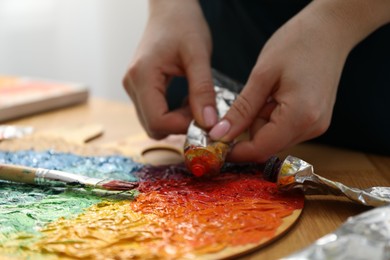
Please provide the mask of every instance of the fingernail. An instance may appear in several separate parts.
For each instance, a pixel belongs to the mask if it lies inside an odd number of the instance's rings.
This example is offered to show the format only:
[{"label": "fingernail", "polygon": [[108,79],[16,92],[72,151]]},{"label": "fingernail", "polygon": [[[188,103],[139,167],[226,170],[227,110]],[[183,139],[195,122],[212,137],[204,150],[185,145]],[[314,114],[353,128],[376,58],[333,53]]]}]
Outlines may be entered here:
[{"label": "fingernail", "polygon": [[210,127],[214,126],[217,122],[218,118],[217,119],[217,114],[215,108],[211,106],[205,106],[203,110],[203,116],[204,122],[206,127]]},{"label": "fingernail", "polygon": [[228,120],[223,119],[225,120],[220,121],[218,124],[213,127],[209,133],[209,136],[212,138],[210,139],[218,140],[222,138],[229,130],[231,126]]}]

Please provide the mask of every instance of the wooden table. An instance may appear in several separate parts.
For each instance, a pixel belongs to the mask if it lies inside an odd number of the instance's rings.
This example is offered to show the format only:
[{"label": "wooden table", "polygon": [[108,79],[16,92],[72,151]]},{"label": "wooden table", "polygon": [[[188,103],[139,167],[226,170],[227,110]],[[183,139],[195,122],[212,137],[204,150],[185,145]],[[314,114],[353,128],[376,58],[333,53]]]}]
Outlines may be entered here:
[{"label": "wooden table", "polygon": [[[135,111],[131,104],[92,98],[85,104],[53,111],[12,121],[6,124],[25,125],[33,126],[37,131],[62,125],[71,127],[86,124],[101,124],[104,128],[104,134],[85,145],[97,145],[117,141],[143,132],[142,128],[138,122]],[[300,219],[287,234],[268,246],[245,256],[241,259],[277,259],[288,255],[309,245],[319,238],[335,230],[349,217],[370,209],[369,207],[361,206],[353,203],[346,199],[329,196],[307,196],[304,209]],[[362,188],[373,186],[390,186],[390,157],[378,156],[313,144],[307,143],[292,148],[278,155],[282,158],[288,154],[298,157],[312,164],[317,174],[335,181],[341,182],[347,185]]]}]

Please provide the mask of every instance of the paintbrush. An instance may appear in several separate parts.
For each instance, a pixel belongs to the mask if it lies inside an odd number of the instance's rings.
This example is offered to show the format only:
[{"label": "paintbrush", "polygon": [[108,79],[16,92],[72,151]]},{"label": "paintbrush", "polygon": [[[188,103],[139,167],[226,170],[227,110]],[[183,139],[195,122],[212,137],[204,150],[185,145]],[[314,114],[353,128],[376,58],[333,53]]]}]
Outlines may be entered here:
[{"label": "paintbrush", "polygon": [[43,185],[54,186],[66,186],[88,188],[93,188],[107,190],[124,191],[133,189],[137,187],[139,183],[117,180],[109,180],[94,178],[61,171],[38,168],[33,168],[24,166],[5,164],[0,164],[0,179],[19,183]]}]

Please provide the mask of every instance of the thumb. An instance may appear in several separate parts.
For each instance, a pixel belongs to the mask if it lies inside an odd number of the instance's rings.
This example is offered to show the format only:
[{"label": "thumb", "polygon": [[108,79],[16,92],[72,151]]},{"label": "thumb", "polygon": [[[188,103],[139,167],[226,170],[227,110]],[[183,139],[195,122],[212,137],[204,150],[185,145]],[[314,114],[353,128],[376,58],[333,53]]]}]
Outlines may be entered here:
[{"label": "thumb", "polygon": [[263,73],[253,70],[246,85],[232,105],[232,106],[222,120],[218,123],[210,130],[209,135],[213,140],[219,140],[225,142],[231,142],[238,136],[245,131],[251,126],[255,119],[263,108],[267,103],[267,99],[271,96],[271,91],[276,81],[276,77],[268,71],[267,73]]}]

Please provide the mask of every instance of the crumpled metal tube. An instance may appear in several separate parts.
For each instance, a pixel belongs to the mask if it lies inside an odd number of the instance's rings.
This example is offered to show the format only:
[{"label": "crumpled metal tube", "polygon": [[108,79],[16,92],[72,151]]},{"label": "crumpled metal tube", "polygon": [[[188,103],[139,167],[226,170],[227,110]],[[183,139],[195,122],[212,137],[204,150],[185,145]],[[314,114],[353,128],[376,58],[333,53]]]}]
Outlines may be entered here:
[{"label": "crumpled metal tube", "polygon": [[[225,88],[219,86],[215,84],[214,89],[216,93],[216,101],[218,117],[220,118],[224,116],[235,99],[237,94]],[[195,121],[193,120],[190,125],[187,131],[187,143],[193,145],[205,147],[213,142],[209,137],[206,131],[197,125]]]},{"label": "crumpled metal tube", "polygon": [[302,260],[316,259],[320,260],[325,259],[376,259],[381,260],[390,259],[390,205],[373,209],[350,218],[338,229],[333,233],[327,235],[319,239],[311,245],[282,259],[289,260],[293,260],[297,259]]},{"label": "crumpled metal tube", "polygon": [[[224,75],[215,70],[212,70],[212,74],[213,78],[214,88],[216,95],[216,103],[217,113],[219,118],[223,117],[227,112],[237,97],[239,89],[243,86],[240,83],[236,82]],[[192,145],[196,145],[205,147],[213,142],[208,136],[207,132],[203,129],[198,126],[193,119],[187,131],[187,142]]]},{"label": "crumpled metal tube", "polygon": [[323,195],[330,194],[340,196],[346,196],[351,200],[360,204],[375,207],[385,205],[390,203],[390,187],[373,187],[365,189],[360,189],[347,186],[339,182],[335,182],[315,174],[312,165],[299,158],[291,156],[287,156],[285,160],[283,161],[277,174],[277,179],[276,181],[279,189],[285,191],[297,189],[303,190],[304,193],[308,195]]},{"label": "crumpled metal tube", "polygon": [[[186,140],[184,146],[184,159],[186,167],[196,176],[210,175],[217,174],[225,161],[225,158],[232,144],[230,143],[217,142],[210,139],[207,132],[197,125],[195,121],[192,121],[187,131]],[[216,95],[216,106],[218,117],[221,118],[225,115],[238,95],[238,91],[242,88],[241,84],[231,79],[215,70],[212,71],[214,88]]]}]

